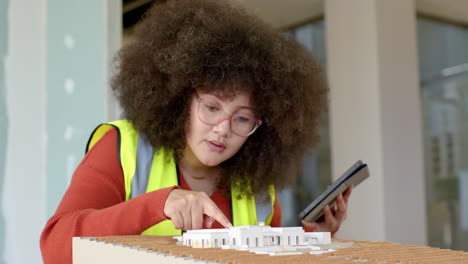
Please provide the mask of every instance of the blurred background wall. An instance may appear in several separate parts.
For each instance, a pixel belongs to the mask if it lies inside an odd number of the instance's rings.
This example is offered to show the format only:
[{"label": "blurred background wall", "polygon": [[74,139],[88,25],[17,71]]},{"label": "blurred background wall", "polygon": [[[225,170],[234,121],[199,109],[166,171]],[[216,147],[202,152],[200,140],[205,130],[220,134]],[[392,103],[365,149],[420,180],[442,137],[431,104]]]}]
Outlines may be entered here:
[{"label": "blurred background wall", "polygon": [[[356,189],[351,197],[348,218],[336,236],[341,238],[391,241],[463,250],[468,250],[468,86],[468,2],[461,0],[351,0],[294,0],[290,1],[254,0],[238,0],[268,22],[301,42],[326,69],[330,85],[330,110],[324,114],[319,129],[322,139],[321,144],[306,155],[304,167],[295,184],[282,191],[280,197],[283,208],[283,225],[292,226],[300,224],[297,214],[347,168],[356,160],[361,159],[369,164],[372,177]],[[72,1],[68,0],[0,0],[0,263],[40,263],[39,236],[46,221],[53,213],[67,187],[74,170],[82,158],[88,135],[98,123],[118,119],[120,111],[109,90],[108,81],[113,71],[112,58],[118,48],[131,38],[133,27],[153,1],[141,0]]]},{"label": "blurred background wall", "polygon": [[[46,112],[45,95],[46,84],[45,67],[46,41],[45,20],[45,1],[32,1],[28,3],[19,1],[2,1],[0,42],[3,48],[1,52],[2,71],[0,85],[1,96],[0,100],[4,105],[1,110],[2,121],[0,127],[2,132],[0,156],[0,180],[2,203],[2,230],[0,254],[0,263],[40,263],[37,240],[46,217],[45,166],[45,116]],[[24,252],[31,252],[30,255]]]}]

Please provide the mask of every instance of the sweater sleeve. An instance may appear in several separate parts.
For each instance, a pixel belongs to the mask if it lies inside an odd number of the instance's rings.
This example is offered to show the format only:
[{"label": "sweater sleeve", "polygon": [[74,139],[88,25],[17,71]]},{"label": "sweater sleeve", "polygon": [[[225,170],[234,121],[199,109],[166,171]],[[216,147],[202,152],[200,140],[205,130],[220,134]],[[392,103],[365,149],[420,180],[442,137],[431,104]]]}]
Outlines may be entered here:
[{"label": "sweater sleeve", "polygon": [[116,129],[110,129],[86,155],[74,173],[71,183],[55,213],[48,221],[41,235],[40,244],[44,263],[50,264],[61,263],[72,263],[72,236],[99,236],[139,234],[148,228],[162,221],[167,219],[163,212],[166,199],[169,194],[176,186],[162,189],[141,195],[129,201],[125,201],[124,177],[117,153],[117,133]]}]

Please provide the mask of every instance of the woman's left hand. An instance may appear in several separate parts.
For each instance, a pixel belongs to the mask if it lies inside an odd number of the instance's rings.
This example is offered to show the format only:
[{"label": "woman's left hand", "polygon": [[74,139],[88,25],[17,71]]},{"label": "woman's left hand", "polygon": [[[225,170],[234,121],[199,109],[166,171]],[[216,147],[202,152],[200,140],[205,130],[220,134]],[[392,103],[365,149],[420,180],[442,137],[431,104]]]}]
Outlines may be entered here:
[{"label": "woman's left hand", "polygon": [[305,227],[310,228],[314,232],[331,232],[333,236],[338,230],[343,221],[346,219],[347,213],[347,206],[348,200],[352,191],[352,186],[350,186],[341,194],[336,197],[336,201],[333,210],[327,205],[324,209],[324,217],[319,218],[319,221],[315,222],[308,222],[303,220],[302,222]]}]

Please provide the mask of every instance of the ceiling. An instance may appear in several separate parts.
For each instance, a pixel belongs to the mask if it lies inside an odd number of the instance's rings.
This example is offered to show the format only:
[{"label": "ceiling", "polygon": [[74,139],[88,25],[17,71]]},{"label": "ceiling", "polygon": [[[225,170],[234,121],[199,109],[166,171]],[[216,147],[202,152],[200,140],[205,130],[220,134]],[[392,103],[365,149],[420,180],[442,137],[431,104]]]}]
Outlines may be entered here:
[{"label": "ceiling", "polygon": [[[286,1],[280,0],[237,0],[259,15],[264,20],[279,28],[283,28],[322,16],[324,12],[324,2],[327,0],[290,0]],[[453,22],[459,24],[468,25],[468,0],[415,0],[416,9],[418,13],[430,16],[435,18]],[[356,2],[361,0],[352,0]],[[394,1],[392,0],[384,0],[387,1]]]},{"label": "ceiling", "polygon": [[[261,18],[275,27],[280,28],[285,28],[319,17],[323,16],[324,10],[324,0],[290,0],[286,1],[282,0],[236,0],[244,5],[255,13]],[[468,0],[415,0],[416,8],[418,13],[459,24],[468,25]],[[129,27],[137,21],[154,0],[123,0],[124,23],[124,27]],[[394,1],[392,0],[384,0],[387,1]]]},{"label": "ceiling", "polygon": [[468,1],[466,0],[416,0],[416,7],[418,12],[422,14],[433,16],[444,20],[451,21],[455,23],[463,25],[468,26]]}]

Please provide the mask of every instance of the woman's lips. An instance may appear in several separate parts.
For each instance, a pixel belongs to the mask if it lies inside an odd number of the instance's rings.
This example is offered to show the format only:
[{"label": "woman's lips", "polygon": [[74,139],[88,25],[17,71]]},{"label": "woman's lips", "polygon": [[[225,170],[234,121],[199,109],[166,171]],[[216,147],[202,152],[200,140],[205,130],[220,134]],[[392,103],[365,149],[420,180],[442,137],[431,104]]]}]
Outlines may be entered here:
[{"label": "woman's lips", "polygon": [[222,152],[226,149],[225,145],[219,142],[213,141],[208,141],[208,145],[210,148],[212,150],[216,152]]}]

